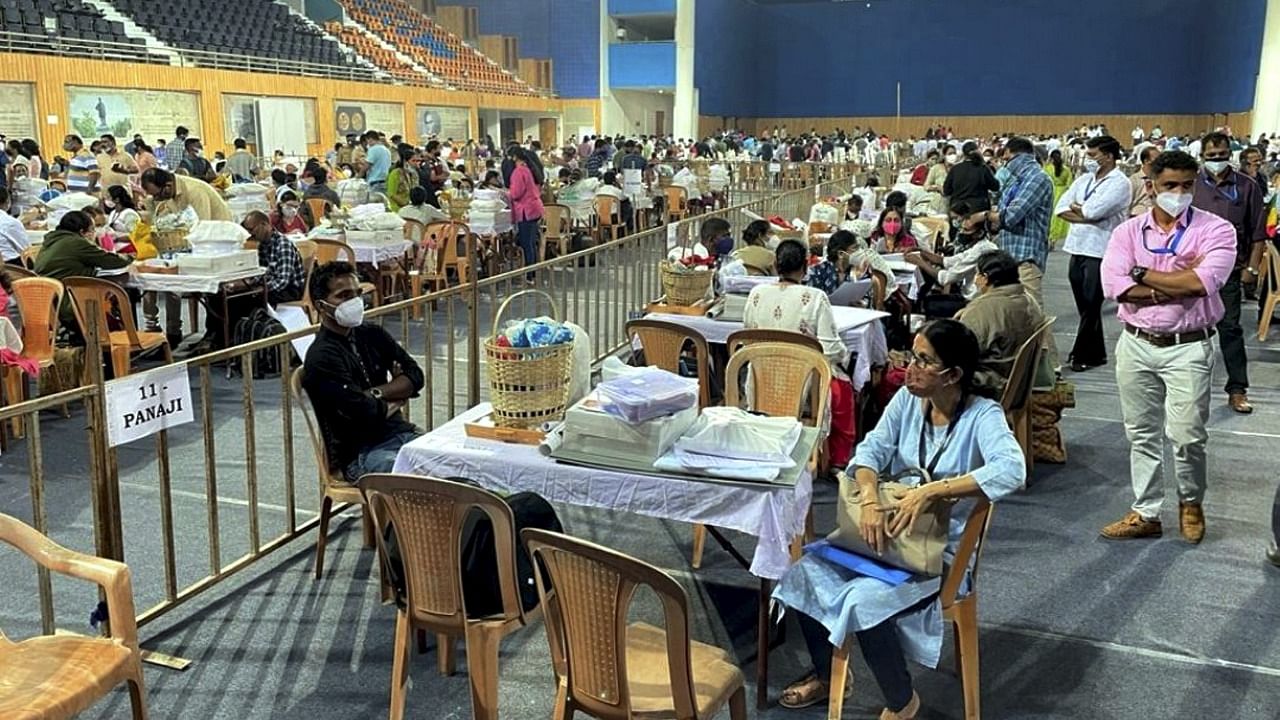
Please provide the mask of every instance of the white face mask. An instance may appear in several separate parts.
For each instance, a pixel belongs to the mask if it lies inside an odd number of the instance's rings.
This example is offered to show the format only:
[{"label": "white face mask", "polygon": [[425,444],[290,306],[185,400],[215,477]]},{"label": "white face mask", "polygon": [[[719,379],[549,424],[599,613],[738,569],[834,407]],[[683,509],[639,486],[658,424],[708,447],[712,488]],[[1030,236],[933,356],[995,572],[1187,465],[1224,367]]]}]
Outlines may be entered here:
[{"label": "white face mask", "polygon": [[297,215],[298,211],[298,207],[287,206],[282,207],[282,214],[284,218],[291,220]]},{"label": "white face mask", "polygon": [[362,297],[355,297],[341,303],[334,308],[334,319],[341,326],[345,328],[353,328],[361,325],[365,308]]},{"label": "white face mask", "polygon": [[946,163],[951,164],[955,164],[958,158],[957,154],[953,153],[948,153],[945,157]]},{"label": "white face mask", "polygon": [[1161,192],[1156,197],[1156,203],[1160,208],[1173,217],[1179,217],[1189,208],[1192,203],[1193,197],[1192,193],[1166,192]]},{"label": "white face mask", "polygon": [[1215,176],[1221,173],[1229,167],[1229,161],[1223,160],[1206,160],[1203,164],[1206,171]]},{"label": "white face mask", "polygon": [[1085,171],[1092,174],[1097,172],[1100,166],[1097,160],[1090,158],[1086,158],[1083,162],[1083,167]]}]

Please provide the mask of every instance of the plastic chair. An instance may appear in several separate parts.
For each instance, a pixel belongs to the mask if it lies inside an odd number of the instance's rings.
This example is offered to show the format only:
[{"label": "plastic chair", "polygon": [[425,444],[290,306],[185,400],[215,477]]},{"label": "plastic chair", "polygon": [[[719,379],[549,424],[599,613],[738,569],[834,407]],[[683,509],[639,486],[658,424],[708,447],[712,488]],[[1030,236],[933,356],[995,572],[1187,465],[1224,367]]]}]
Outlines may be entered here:
[{"label": "plastic chair", "polygon": [[10,264],[6,264],[2,270],[9,275],[12,280],[41,277],[28,267]]},{"label": "plastic chair", "polygon": [[[347,243],[343,241],[325,238],[316,238],[311,241],[315,244],[315,264],[325,264],[336,261],[345,261],[354,267],[358,267],[354,249]],[[362,295],[374,295],[374,306],[379,305],[379,296],[378,289],[372,282],[360,281],[359,286]]]},{"label": "plastic chair", "polygon": [[676,374],[680,374],[680,362],[686,348],[691,345],[696,354],[700,409],[710,405],[710,355],[707,342],[704,336],[696,330],[673,322],[651,319],[639,319],[627,322],[625,328],[628,341],[639,339],[646,363]]},{"label": "plastic chair", "polygon": [[[132,354],[163,348],[166,362],[173,362],[172,350],[164,333],[140,331],[136,329],[129,299],[124,291],[117,285],[111,282],[94,278],[70,277],[64,280],[64,285],[72,296],[75,315],[82,330],[87,332],[87,302],[96,301],[102,315],[98,322],[99,332],[98,344],[110,353],[114,378],[125,377],[131,373]],[[119,309],[124,330],[109,331],[107,320],[114,303]]]},{"label": "plastic chair", "polygon": [[677,222],[687,217],[689,213],[688,194],[684,187],[670,185],[663,188],[664,197],[666,205],[667,223]]},{"label": "plastic chair", "polygon": [[1264,265],[1262,274],[1265,281],[1266,300],[1260,314],[1258,335],[1259,341],[1265,341],[1268,336],[1273,313],[1280,302],[1280,254],[1272,247],[1271,243],[1267,243],[1265,253],[1267,261]]},{"label": "plastic chair", "polygon": [[[732,720],[746,719],[746,701],[743,675],[723,649],[690,640],[687,595],[681,586],[662,570],[621,553],[565,535],[527,528],[521,536],[535,564],[549,575],[549,588],[540,572],[534,573],[545,613],[548,639],[558,684],[552,718],[565,719],[579,711],[604,720],[628,720],[645,717],[678,718],[710,718],[728,703]],[[651,587],[662,604],[665,630],[643,623],[626,624],[631,603],[639,586]]]},{"label": "plastic chair", "polygon": [[302,385],[304,369],[298,368],[291,374],[290,385],[293,397],[302,411],[315,456],[317,466],[321,498],[314,576],[318,580],[323,574],[325,548],[327,543],[328,527],[335,503],[348,503],[363,506],[363,539],[365,547],[373,547],[373,524],[363,497],[358,488],[346,481],[341,472],[330,471],[327,451],[321,429],[308,395]]},{"label": "plastic chair", "polygon": [[[19,278],[13,282],[13,294],[23,320],[22,335],[23,349],[22,356],[37,363],[41,370],[54,364],[55,341],[59,322],[58,312],[65,291],[62,283],[56,279],[39,277]],[[26,394],[25,373],[16,367],[8,367],[2,372],[6,397],[13,403],[22,401]],[[24,419],[15,416],[11,423],[15,436],[22,437]],[[63,415],[69,417],[69,410],[64,403]],[[6,272],[12,272],[12,268],[7,268]]]},{"label": "plastic chair", "polygon": [[[391,685],[390,719],[403,718],[411,640],[416,630],[435,632],[439,646],[439,671],[446,676],[454,671],[454,640],[460,636],[465,639],[471,688],[473,717],[482,720],[498,718],[498,688],[499,648],[502,638],[533,622],[541,614],[540,607],[525,613],[520,599],[515,553],[515,528],[511,509],[499,496],[475,486],[433,478],[387,474],[369,474],[358,482],[374,520],[376,542],[385,577],[391,574],[384,532],[389,524],[395,534],[403,564],[405,595],[398,608]],[[461,579],[462,531],[472,510],[480,510],[492,524],[498,581],[504,607],[500,614],[477,618],[467,617]]]},{"label": "plastic chair", "polygon": [[[987,500],[979,500],[971,511],[952,563],[946,570],[939,595],[945,620],[952,624],[955,640],[955,663],[962,682],[966,720],[980,720],[980,681],[977,604],[977,573],[986,534],[991,522],[993,508]],[[830,679],[829,718],[841,717],[848,670],[849,655],[856,636],[850,634],[842,645],[833,649],[832,674]],[[970,592],[959,598],[959,591],[972,560]]]},{"label": "plastic chair", "polygon": [[[777,417],[793,417],[814,426],[819,425],[825,413],[830,394],[831,368],[822,352],[793,341],[782,342],[772,341],[747,344],[731,354],[726,371],[726,383],[725,402],[727,406],[742,407],[741,392],[737,380],[744,366],[753,369],[750,385],[751,395],[746,405],[755,412]],[[809,391],[809,415],[804,413],[806,384]]]},{"label": "plastic chair", "polygon": [[13,546],[40,566],[58,574],[95,583],[103,590],[112,637],[42,636],[15,643],[0,633],[0,707],[0,717],[51,720],[70,719],[90,707],[122,682],[127,684],[134,720],[144,720],[148,717],[129,568],[122,563],[73,551],[60,546],[31,527],[8,515],[0,514],[0,541]]},{"label": "plastic chair", "polygon": [[328,216],[329,202],[322,198],[310,198],[305,200],[311,214],[312,220],[315,225],[319,225],[321,219]]},{"label": "plastic chair", "polygon": [[295,247],[302,259],[305,279],[302,299],[295,301],[287,301],[278,304],[282,306],[295,307],[301,308],[307,314],[308,318],[314,320],[315,316],[309,293],[310,279],[316,264],[317,248],[316,242],[312,240],[302,240],[295,243]]},{"label": "plastic chair", "polygon": [[41,249],[43,245],[31,245],[21,251],[20,256],[20,260],[23,266],[28,269],[33,269]]},{"label": "plastic chair", "polygon": [[1032,470],[1034,462],[1034,453],[1031,447],[1031,419],[1032,415],[1031,400],[1034,386],[1036,370],[1044,350],[1044,335],[1057,318],[1050,317],[1025,341],[1016,354],[1001,400],[1007,421],[1024,453],[1028,474]]},{"label": "plastic chair", "polygon": [[726,346],[731,355],[745,346],[765,342],[775,342],[790,343],[805,347],[821,353],[823,348],[817,339],[796,331],[777,329],[767,329],[756,328],[739,330],[730,334],[726,340]]},{"label": "plastic chair", "polygon": [[547,260],[547,248],[550,243],[555,245],[558,257],[568,254],[572,237],[571,228],[571,210],[567,205],[553,203],[544,206],[544,214],[542,220],[542,233],[539,256],[542,261]]},{"label": "plastic chair", "polygon": [[621,216],[621,201],[609,195],[599,194],[594,197],[593,206],[596,221],[595,230],[596,238],[598,243],[605,243],[605,233],[608,233],[611,241],[616,241],[625,230],[625,221]]}]

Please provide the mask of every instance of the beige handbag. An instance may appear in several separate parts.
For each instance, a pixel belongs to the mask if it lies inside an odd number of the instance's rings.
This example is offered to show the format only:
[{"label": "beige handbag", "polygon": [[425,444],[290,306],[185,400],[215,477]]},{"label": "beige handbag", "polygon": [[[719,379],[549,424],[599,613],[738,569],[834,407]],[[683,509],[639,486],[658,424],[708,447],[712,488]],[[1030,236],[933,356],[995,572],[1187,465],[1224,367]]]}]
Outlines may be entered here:
[{"label": "beige handbag", "polygon": [[[858,483],[845,473],[839,473],[839,501],[837,505],[837,529],[828,536],[828,541],[837,546],[882,563],[918,574],[933,577],[941,575],[943,570],[943,552],[947,543],[952,502],[935,502],[921,511],[913,527],[896,537],[889,536],[883,554],[877,554],[862,537],[862,494]],[[879,510],[886,514],[886,526],[892,518],[899,502],[913,486],[900,482],[901,477],[921,476],[921,484],[931,481],[928,472],[922,469],[909,469],[888,479],[882,478],[878,484]]]}]

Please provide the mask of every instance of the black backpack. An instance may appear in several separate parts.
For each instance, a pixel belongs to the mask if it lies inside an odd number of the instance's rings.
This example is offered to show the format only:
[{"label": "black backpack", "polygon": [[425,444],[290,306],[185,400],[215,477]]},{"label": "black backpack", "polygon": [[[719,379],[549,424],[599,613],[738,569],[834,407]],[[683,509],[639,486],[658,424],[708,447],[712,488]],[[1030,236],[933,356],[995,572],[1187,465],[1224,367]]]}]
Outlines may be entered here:
[{"label": "black backpack", "polygon": [[[233,327],[231,343],[234,347],[240,345],[287,333],[286,328],[268,313],[265,308],[258,307],[246,316],[239,318]],[[253,355],[254,379],[272,376],[278,376],[282,371],[279,348],[274,347],[254,351]],[[241,373],[243,368],[238,368]]]}]

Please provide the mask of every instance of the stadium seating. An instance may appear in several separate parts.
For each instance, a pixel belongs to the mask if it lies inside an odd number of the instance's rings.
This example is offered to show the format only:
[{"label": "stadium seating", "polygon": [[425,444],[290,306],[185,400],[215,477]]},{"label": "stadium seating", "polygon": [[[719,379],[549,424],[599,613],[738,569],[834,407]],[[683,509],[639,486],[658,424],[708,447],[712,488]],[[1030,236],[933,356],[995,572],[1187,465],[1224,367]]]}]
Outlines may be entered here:
[{"label": "stadium seating", "polygon": [[351,18],[392,45],[449,85],[462,90],[531,96],[541,94],[519,78],[501,69],[499,65],[420,12],[401,0],[339,0]]},{"label": "stadium seating", "polygon": [[429,78],[410,65],[399,59],[394,52],[382,46],[369,36],[353,27],[348,27],[339,22],[332,21],[325,24],[325,30],[396,80],[411,85],[428,86],[432,85]]},{"label": "stadium seating", "polygon": [[170,0],[160,3],[149,0],[110,0],[114,6],[165,43],[177,49],[224,53],[342,67],[355,66],[354,59],[344,52],[334,40],[293,14],[283,4],[262,0]]},{"label": "stadium seating", "polygon": [[28,40],[37,44],[48,44],[52,50],[58,39],[83,40],[129,44],[140,46],[146,45],[144,40],[126,37],[122,23],[106,21],[100,10],[79,0],[0,0],[0,29],[6,32],[25,34]]}]

